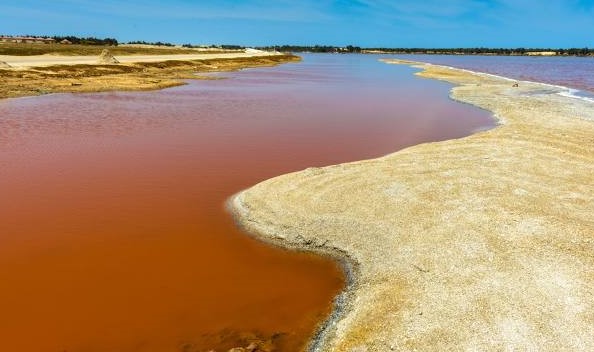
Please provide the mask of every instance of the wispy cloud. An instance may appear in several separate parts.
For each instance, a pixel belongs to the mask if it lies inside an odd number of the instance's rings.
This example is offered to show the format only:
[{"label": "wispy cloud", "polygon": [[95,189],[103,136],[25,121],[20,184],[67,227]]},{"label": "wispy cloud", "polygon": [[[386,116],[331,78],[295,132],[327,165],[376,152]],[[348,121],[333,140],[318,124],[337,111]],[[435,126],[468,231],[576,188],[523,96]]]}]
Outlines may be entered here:
[{"label": "wispy cloud", "polygon": [[15,30],[29,32],[39,28],[47,32],[60,31],[85,31],[105,33],[115,36],[151,40],[156,37],[162,40],[173,37],[183,40],[210,40],[238,42],[240,38],[264,38],[278,42],[350,43],[363,45],[382,42],[388,45],[449,46],[482,45],[487,46],[544,45],[561,46],[594,44],[589,33],[594,26],[594,0],[336,0],[241,0],[127,0],[52,0],[20,0],[12,2],[0,2],[0,22],[4,31]]}]

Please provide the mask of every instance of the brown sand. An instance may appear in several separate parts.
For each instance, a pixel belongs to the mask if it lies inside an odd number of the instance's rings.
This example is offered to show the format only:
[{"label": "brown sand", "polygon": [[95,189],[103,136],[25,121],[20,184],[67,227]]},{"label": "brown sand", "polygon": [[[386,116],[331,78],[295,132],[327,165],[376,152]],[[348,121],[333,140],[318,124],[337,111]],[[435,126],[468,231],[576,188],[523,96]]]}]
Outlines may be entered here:
[{"label": "brown sand", "polygon": [[34,56],[0,56],[0,60],[6,61],[12,68],[0,69],[0,98],[29,96],[65,92],[93,92],[119,90],[148,90],[183,85],[183,79],[213,79],[207,76],[197,76],[195,73],[232,71],[248,67],[270,66],[285,62],[300,61],[299,57],[287,54],[272,55],[268,53],[234,54],[223,53],[221,54],[171,55],[121,56],[117,58],[120,64],[97,64],[98,56],[54,56],[48,55]]},{"label": "brown sand", "polygon": [[267,180],[235,196],[231,203],[240,224],[263,239],[289,247],[331,253],[351,262],[352,275],[343,306],[321,336],[316,349],[326,351],[371,351],[538,350],[561,351],[594,350],[594,120],[594,104],[554,94],[542,94],[542,84],[522,83],[517,87],[505,79],[432,65],[419,64],[420,76],[448,81],[458,85],[450,93],[454,99],[492,111],[502,124],[497,128],[460,139],[415,146],[381,158],[301,171]]}]

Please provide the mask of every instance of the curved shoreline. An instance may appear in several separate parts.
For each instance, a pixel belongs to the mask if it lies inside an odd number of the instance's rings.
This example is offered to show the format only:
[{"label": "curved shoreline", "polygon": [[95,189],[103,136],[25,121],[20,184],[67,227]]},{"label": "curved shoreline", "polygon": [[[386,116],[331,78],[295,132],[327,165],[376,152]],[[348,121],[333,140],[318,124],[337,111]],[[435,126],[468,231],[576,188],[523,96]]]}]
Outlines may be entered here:
[{"label": "curved shoreline", "polygon": [[[439,66],[449,69],[457,70],[471,74],[509,81],[518,83],[535,84],[554,89],[559,90],[556,94],[570,98],[583,100],[589,102],[594,102],[594,99],[584,96],[575,95],[574,93],[578,92],[589,93],[586,91],[562,85],[550,83],[521,79],[516,79],[496,74],[483,72],[473,71],[472,70],[445,65],[438,65],[426,63],[416,63],[416,65],[421,64]],[[391,63],[396,63],[401,60],[393,59],[380,59],[380,61],[390,64]]]},{"label": "curved shoreline", "polygon": [[507,81],[517,83],[536,84],[554,89],[559,91],[554,93],[570,98],[583,100],[589,102],[594,102],[594,97],[575,95],[575,93],[581,92],[585,94],[594,94],[587,90],[567,86],[553,83],[541,82],[535,80],[523,79],[518,79],[493,73],[474,71],[470,69],[446,65],[420,62],[402,59],[379,59],[379,61],[387,63],[408,65],[413,66],[417,65],[434,66],[455,70],[468,73],[474,75],[488,77]]},{"label": "curved shoreline", "polygon": [[335,247],[329,247],[324,243],[319,243],[308,241],[301,237],[297,237],[298,241],[294,242],[290,242],[283,238],[260,232],[257,228],[252,226],[247,222],[241,220],[241,216],[247,212],[239,197],[241,192],[239,192],[228,199],[227,204],[227,208],[231,215],[242,231],[268,244],[291,250],[307,252],[332,258],[341,267],[346,279],[346,284],[343,291],[333,298],[333,308],[328,318],[319,324],[311,340],[306,347],[307,351],[312,352],[316,352],[323,351],[324,346],[332,336],[332,326],[343,317],[347,310],[353,288],[357,286],[359,263],[349,256],[347,252]]},{"label": "curved shoreline", "polygon": [[[450,95],[453,99],[489,110],[500,123],[496,128],[459,139],[418,145],[380,158],[306,170],[276,177],[234,195],[230,208],[239,224],[258,237],[281,246],[346,257],[357,270],[346,290],[346,301],[321,329],[323,338],[314,340],[310,350],[361,351],[467,347],[492,350],[508,347],[550,349],[558,344],[560,350],[570,350],[577,345],[594,347],[594,325],[589,318],[594,308],[585,298],[594,296],[594,289],[588,271],[574,269],[594,268],[594,262],[587,257],[594,235],[589,225],[594,223],[594,193],[589,185],[594,184],[594,145],[594,105],[588,101],[540,92],[547,84],[522,81],[521,87],[512,87],[509,79],[442,66],[396,60],[388,63],[407,64],[422,69],[417,75],[454,83]],[[542,266],[550,266],[550,272],[566,278],[565,286],[579,286],[578,293],[561,295],[546,285],[548,272],[539,271]],[[562,309],[573,309],[554,300],[570,296],[586,315],[571,318],[569,323],[552,324],[563,316]],[[455,249],[468,260],[439,256],[423,247],[432,247],[428,233],[443,243],[432,250]],[[515,307],[490,292],[502,293],[501,288],[493,287],[494,277],[513,294]],[[431,320],[419,325],[423,312],[413,313],[424,303],[440,312]],[[374,255],[397,255],[405,243],[409,253],[400,253],[400,259],[409,261],[408,266]],[[437,276],[454,282],[435,285],[416,276]],[[544,168],[560,165],[558,179],[546,176]],[[434,300],[468,310],[467,314],[435,305]],[[464,301],[474,299],[477,291],[481,292],[482,310]],[[412,224],[393,218],[412,209]],[[500,193],[499,187],[512,185],[511,196]],[[481,263],[480,271],[469,270],[468,261]],[[567,202],[560,208],[549,202],[556,197]],[[437,264],[455,263],[453,274]],[[492,332],[484,335],[470,328],[478,325]],[[450,295],[456,291],[466,292],[461,301]],[[376,321],[389,316],[396,322],[381,324]],[[549,263],[552,255],[563,257],[561,263]],[[378,239],[357,241],[362,233]],[[549,197],[540,190],[541,186],[556,194]],[[468,205],[481,206],[487,217]],[[524,202],[522,198],[530,196],[539,203]],[[507,170],[514,170],[521,178],[510,177]],[[573,237],[568,244],[559,231]],[[544,318],[543,305],[553,310]],[[461,196],[450,198],[444,188]],[[525,285],[529,293],[519,292],[518,286]],[[444,203],[451,203],[456,207],[440,209]],[[357,207],[345,215],[344,206]],[[560,336],[558,330],[564,330],[571,339]],[[424,193],[430,197],[421,200],[416,193]],[[390,191],[388,197],[372,191]],[[522,159],[523,153],[532,154],[532,158]],[[461,231],[468,231],[473,235],[461,236]],[[566,135],[559,138],[550,130]],[[471,197],[463,195],[472,187]],[[533,263],[517,266],[522,260]],[[422,174],[435,174],[427,180]],[[557,248],[570,248],[569,254]],[[483,276],[488,280],[477,280],[476,275]],[[537,235],[548,234],[544,241]],[[463,284],[455,284],[461,275]],[[435,217],[429,222],[422,216]],[[442,232],[439,227],[453,228]],[[480,165],[493,160],[493,165]],[[489,232],[499,229],[503,234]]]},{"label": "curved shoreline", "polygon": [[[183,80],[198,79],[217,79],[199,73],[226,72],[247,68],[273,66],[284,63],[300,61],[300,57],[289,54],[263,53],[213,54],[183,55],[170,55],[118,56],[119,64],[104,64],[96,63],[97,57],[88,55],[84,61],[75,61],[81,57],[56,56],[52,61],[52,56],[44,55],[44,59],[48,57],[47,61],[26,62],[21,65],[40,65],[33,67],[29,66],[5,68],[0,68],[0,78],[4,81],[0,88],[0,99],[42,95],[57,93],[68,93],[116,91],[141,91],[163,89],[186,84]],[[23,57],[13,57],[17,60],[23,60]],[[55,59],[66,60],[61,63]],[[7,59],[6,55],[0,59]],[[13,61],[7,60],[16,65]]]}]

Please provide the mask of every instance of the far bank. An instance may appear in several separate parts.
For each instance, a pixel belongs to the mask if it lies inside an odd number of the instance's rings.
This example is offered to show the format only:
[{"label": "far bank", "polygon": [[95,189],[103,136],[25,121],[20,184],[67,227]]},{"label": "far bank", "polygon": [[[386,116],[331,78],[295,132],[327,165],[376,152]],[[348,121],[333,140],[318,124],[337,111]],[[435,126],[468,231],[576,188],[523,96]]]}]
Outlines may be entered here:
[{"label": "far bank", "polygon": [[[98,92],[105,91],[126,90],[135,91],[160,89],[184,84],[183,80],[192,79],[212,79],[212,77],[200,76],[201,73],[234,71],[245,68],[277,65],[282,63],[299,61],[300,57],[290,54],[259,52],[248,53],[244,52],[233,53],[173,54],[157,56],[146,55],[138,57],[137,61],[129,62],[126,56],[114,57],[120,63],[99,63],[99,56],[61,57],[46,55],[35,57],[0,56],[0,63],[4,62],[7,65],[0,66],[0,77],[2,81],[0,88],[0,98],[8,98],[43,95],[53,93]],[[59,63],[62,58],[65,63]],[[30,63],[23,62],[29,59]]]}]

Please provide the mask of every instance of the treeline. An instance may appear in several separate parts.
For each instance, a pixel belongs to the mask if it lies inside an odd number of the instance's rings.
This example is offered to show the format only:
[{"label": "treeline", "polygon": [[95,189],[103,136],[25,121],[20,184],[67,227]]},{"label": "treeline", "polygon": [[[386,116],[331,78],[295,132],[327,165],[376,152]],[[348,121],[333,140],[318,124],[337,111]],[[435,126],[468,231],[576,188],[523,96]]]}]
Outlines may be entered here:
[{"label": "treeline", "polygon": [[[358,46],[348,45],[344,47],[323,45],[306,46],[296,45],[279,45],[275,46],[264,46],[255,48],[268,51],[295,52],[332,53],[382,53],[405,54],[439,54],[462,55],[505,55],[509,56],[518,55],[539,55],[539,53],[546,55],[577,56],[594,56],[594,48],[525,48],[521,47],[517,48],[489,48],[485,47],[465,48],[397,48],[381,47],[363,48]],[[114,38],[104,38],[68,36],[43,36],[26,35],[22,37],[52,38],[58,43],[66,40],[73,44],[109,46],[118,46],[118,40]],[[230,50],[238,50],[245,49],[245,46],[224,44],[225,45],[203,45],[183,44],[182,46],[186,48],[208,48]],[[126,44],[136,44],[173,47],[177,45],[171,43],[158,41],[157,42],[135,41],[131,41]]]},{"label": "treeline", "polygon": [[270,51],[274,50],[284,52],[302,52],[325,53],[358,53],[364,50],[360,47],[349,45],[345,47],[327,46],[316,45],[314,46],[307,46],[285,45],[281,45],[279,46],[271,46],[257,47],[257,49],[263,50]]},{"label": "treeline", "polygon": [[103,45],[118,46],[118,42],[117,39],[111,38],[82,37],[72,36],[52,36],[44,35],[40,36],[27,34],[28,35],[0,35],[2,37],[9,37],[17,38],[15,37],[30,38],[37,38],[54,39],[58,43],[64,40],[68,41],[72,44],[95,45]]},{"label": "treeline", "polygon": [[182,47],[189,48],[208,48],[215,49],[234,50],[239,50],[247,48],[245,46],[235,45],[195,45],[191,44],[187,43],[189,44],[183,44]]},{"label": "treeline", "polygon": [[556,49],[557,54],[560,55],[582,56],[590,56],[594,55],[594,48],[571,48],[567,49]]},{"label": "treeline", "polygon": [[566,55],[583,56],[594,55],[594,48],[567,48],[569,49],[553,48],[488,48],[481,47],[477,48],[365,48],[364,51],[375,51],[391,53],[418,54],[454,54],[477,55],[526,55],[534,53],[555,53],[558,55]]},{"label": "treeline", "polygon": [[173,47],[176,45],[171,43],[158,41],[156,42],[137,41],[131,41],[126,44],[134,44],[147,45],[162,46]]},{"label": "treeline", "polygon": [[104,45],[114,46],[118,46],[118,40],[114,38],[105,38],[87,37],[65,36],[55,36],[51,37],[59,43],[64,40],[67,40],[73,44],[90,45],[99,45],[106,46]]},{"label": "treeline", "polygon": [[483,47],[473,48],[387,48],[383,47],[375,48],[363,48],[356,46],[349,45],[345,47],[315,45],[314,46],[279,45],[281,46],[272,46],[258,47],[258,49],[271,51],[272,50],[287,52],[337,53],[372,53],[376,52],[383,53],[406,54],[440,54],[463,55],[539,55],[536,53],[553,53],[556,55],[581,56],[594,56],[594,48],[570,48],[566,49],[542,48],[487,48]]}]

